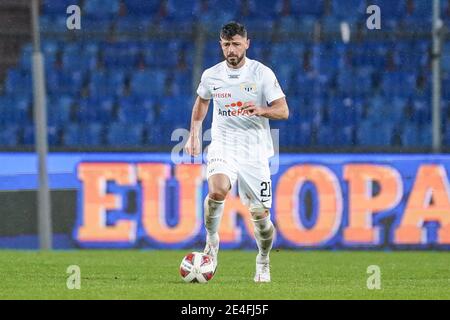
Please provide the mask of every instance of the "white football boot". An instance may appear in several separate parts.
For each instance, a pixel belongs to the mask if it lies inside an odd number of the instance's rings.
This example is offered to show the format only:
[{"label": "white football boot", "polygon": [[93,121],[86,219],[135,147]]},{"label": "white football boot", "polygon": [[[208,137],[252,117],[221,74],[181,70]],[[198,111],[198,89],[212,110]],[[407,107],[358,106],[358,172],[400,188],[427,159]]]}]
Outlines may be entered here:
[{"label": "white football boot", "polygon": [[219,240],[215,241],[213,241],[217,243],[217,245],[214,245],[211,241],[207,241],[209,240],[207,236],[207,238],[206,245],[204,251],[204,253],[210,256],[211,256],[213,262],[214,268],[214,273],[215,273],[217,268],[218,262]]},{"label": "white football boot", "polygon": [[269,282],[271,281],[270,272],[270,261],[268,257],[263,258],[258,253],[256,260],[256,271],[254,279],[255,282],[260,283],[265,282]]}]

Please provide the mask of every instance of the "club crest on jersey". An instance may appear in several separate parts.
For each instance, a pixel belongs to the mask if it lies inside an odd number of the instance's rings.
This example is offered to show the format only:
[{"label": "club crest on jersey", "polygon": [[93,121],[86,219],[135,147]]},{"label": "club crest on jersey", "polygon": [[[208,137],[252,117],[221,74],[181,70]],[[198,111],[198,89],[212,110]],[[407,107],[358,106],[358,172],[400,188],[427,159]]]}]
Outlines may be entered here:
[{"label": "club crest on jersey", "polygon": [[249,93],[256,93],[257,88],[256,85],[257,84],[251,83],[244,83],[246,84],[241,84],[241,90]]}]

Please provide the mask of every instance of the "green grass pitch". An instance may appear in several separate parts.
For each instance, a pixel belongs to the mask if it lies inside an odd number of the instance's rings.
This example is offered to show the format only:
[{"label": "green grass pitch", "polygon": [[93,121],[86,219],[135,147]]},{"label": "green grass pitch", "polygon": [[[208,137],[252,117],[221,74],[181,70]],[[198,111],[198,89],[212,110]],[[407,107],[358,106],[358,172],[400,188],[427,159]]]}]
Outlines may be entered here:
[{"label": "green grass pitch", "polygon": [[[295,251],[285,250],[273,251],[271,255],[272,269],[272,283],[258,284],[253,282],[254,265],[256,252],[250,251],[221,251],[219,255],[219,267],[215,276],[208,284],[189,284],[182,281],[178,269],[182,258],[189,250],[178,251],[160,250],[118,250],[110,251],[88,250],[41,252],[35,251],[0,251],[0,299],[185,299],[190,300],[203,299],[249,299],[253,300],[292,299],[298,300],[309,299],[450,299],[450,252],[425,252],[409,251],[397,252],[353,251]],[[66,283],[69,275],[66,271],[69,265],[78,265],[81,271],[81,288],[77,290],[68,290]],[[371,265],[378,265],[381,270],[381,289],[369,290],[367,286],[368,273],[367,268]]]}]

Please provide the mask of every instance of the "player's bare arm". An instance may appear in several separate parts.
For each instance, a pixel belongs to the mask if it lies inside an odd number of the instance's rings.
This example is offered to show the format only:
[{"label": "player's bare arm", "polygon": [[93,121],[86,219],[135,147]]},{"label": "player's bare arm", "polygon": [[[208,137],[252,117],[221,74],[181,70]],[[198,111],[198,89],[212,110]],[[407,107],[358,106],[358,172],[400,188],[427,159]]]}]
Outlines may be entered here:
[{"label": "player's bare arm", "polygon": [[200,154],[200,138],[199,140],[200,131],[203,121],[207,113],[209,105],[210,100],[204,99],[198,96],[194,104],[192,112],[191,121],[190,133],[185,147],[185,151],[190,155],[196,156]]},{"label": "player's bare arm", "polygon": [[244,104],[242,108],[248,111],[252,115],[258,116],[262,116],[272,120],[287,120],[289,116],[289,109],[285,97],[278,99],[273,101],[268,108],[256,106],[253,102],[249,102]]}]

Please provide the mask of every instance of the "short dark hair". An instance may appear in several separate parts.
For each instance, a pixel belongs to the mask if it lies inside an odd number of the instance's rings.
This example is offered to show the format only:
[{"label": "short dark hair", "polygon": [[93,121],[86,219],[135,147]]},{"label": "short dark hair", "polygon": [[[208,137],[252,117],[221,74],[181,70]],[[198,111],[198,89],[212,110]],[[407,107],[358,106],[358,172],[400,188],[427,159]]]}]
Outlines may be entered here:
[{"label": "short dark hair", "polygon": [[243,37],[247,37],[247,31],[244,25],[240,23],[233,21],[231,21],[223,25],[220,33],[220,37],[228,40],[235,36],[235,35],[239,35]]}]

